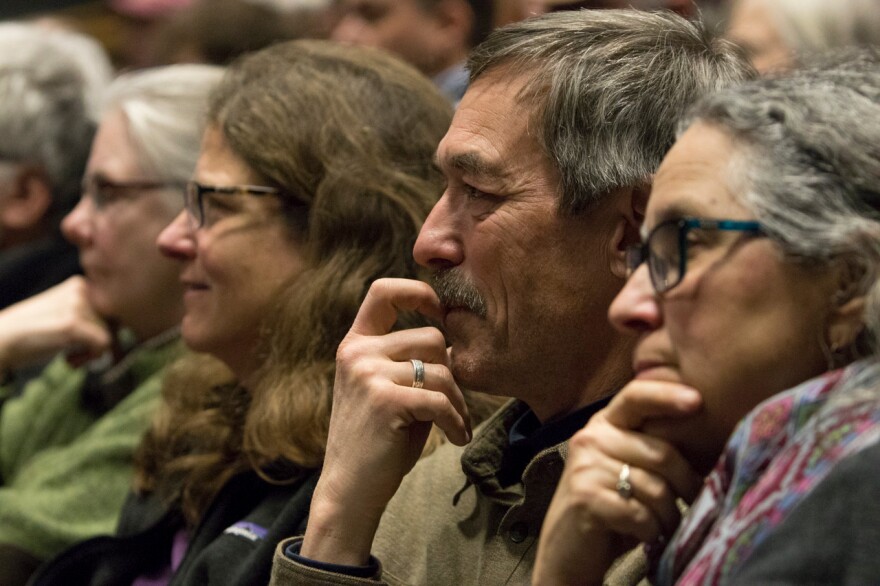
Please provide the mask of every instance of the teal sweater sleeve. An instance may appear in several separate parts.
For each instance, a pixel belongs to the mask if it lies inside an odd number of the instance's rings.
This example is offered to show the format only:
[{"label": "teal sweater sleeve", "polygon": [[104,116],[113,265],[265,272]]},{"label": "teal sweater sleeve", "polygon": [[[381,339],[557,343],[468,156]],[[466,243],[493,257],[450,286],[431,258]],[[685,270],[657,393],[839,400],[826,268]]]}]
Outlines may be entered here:
[{"label": "teal sweater sleeve", "polygon": [[12,545],[40,559],[47,559],[74,543],[99,534],[108,534],[114,531],[121,508],[131,484],[133,454],[151,419],[160,397],[162,368],[174,355],[166,349],[147,351],[134,370],[139,375],[134,390],[108,412],[99,417],[82,407],[81,392],[85,374],[81,369],[73,369],[62,359],[54,360],[39,377],[29,383],[21,396],[8,400],[0,413],[0,544]]}]

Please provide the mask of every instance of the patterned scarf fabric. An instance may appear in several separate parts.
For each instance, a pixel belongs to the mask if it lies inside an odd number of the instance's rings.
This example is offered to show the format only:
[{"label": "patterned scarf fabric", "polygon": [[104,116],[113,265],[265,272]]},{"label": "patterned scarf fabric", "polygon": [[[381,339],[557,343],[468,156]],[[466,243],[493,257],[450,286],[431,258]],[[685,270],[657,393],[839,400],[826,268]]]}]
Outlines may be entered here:
[{"label": "patterned scarf fabric", "polygon": [[[877,366],[858,361],[845,369],[833,371],[774,396],[753,409],[732,435],[718,463],[707,479],[703,489],[654,569],[653,583],[663,585],[703,585],[724,583],[762,540],[767,538],[809,491],[822,481],[839,461],[880,441],[880,390],[869,383],[877,381],[867,371]],[[871,390],[860,384],[846,384],[858,378],[867,380]]]}]

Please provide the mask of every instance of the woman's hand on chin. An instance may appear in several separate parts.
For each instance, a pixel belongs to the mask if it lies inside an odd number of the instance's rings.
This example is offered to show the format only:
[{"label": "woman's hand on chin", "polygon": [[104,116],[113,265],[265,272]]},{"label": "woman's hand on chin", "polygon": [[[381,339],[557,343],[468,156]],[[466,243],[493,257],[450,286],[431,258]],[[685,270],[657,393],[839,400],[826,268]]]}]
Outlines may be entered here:
[{"label": "woman's hand on chin", "polygon": [[633,380],[571,440],[565,468],[543,524],[532,583],[540,586],[563,584],[599,584],[615,559],[640,542],[650,543],[672,534],[680,521],[676,498],[691,502],[702,486],[702,479],[670,443],[639,431],[645,424],[658,419],[685,419],[698,412],[701,405],[700,395],[694,390],[678,383],[646,380]]}]

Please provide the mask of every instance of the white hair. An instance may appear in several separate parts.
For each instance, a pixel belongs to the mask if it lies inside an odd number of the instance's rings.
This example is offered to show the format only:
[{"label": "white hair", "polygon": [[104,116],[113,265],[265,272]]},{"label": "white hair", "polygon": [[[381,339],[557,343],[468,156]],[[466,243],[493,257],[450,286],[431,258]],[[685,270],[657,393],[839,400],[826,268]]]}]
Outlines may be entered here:
[{"label": "white hair", "polygon": [[183,181],[191,177],[198,155],[201,137],[205,121],[208,96],[221,78],[223,71],[221,67],[206,65],[173,65],[124,74],[114,81],[108,89],[102,108],[104,114],[119,110],[125,115],[130,136],[138,151],[141,166],[144,172],[162,180]]}]

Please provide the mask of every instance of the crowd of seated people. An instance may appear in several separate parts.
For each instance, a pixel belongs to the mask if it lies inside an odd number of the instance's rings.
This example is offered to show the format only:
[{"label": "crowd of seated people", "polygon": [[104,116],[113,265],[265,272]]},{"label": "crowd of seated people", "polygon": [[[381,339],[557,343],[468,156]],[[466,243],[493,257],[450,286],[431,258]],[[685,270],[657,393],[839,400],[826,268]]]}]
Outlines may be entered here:
[{"label": "crowd of seated people", "polygon": [[[0,420],[0,583],[17,584],[40,563],[87,536],[113,531],[132,477],[134,453],[159,401],[162,371],[178,352],[178,326],[183,310],[177,266],[161,255],[155,245],[157,235],[180,210],[179,187],[192,174],[207,94],[222,73],[214,67],[189,65],[165,70],[122,75],[109,86],[96,113],[98,126],[82,179],[82,196],[61,222],[61,232],[77,248],[83,272],[35,296],[0,310],[0,366],[7,372],[53,358],[15,393],[13,384],[5,384]],[[46,33],[35,27],[29,30],[32,41]],[[39,274],[39,264],[29,270]],[[32,106],[40,102],[30,95]]]},{"label": "crowd of seated people", "polygon": [[[415,278],[416,268],[407,255],[421,221],[440,194],[442,184],[432,160],[434,147],[449,123],[451,107],[426,78],[388,55],[317,42],[292,42],[261,51],[235,63],[210,97],[206,129],[194,173],[181,200],[185,208],[157,239],[163,255],[179,262],[185,300],[181,331],[186,348],[198,353],[175,364],[165,381],[163,403],[135,458],[135,490],[123,508],[118,537],[87,540],[42,569],[34,584],[75,583],[149,584],[156,580],[188,584],[252,584],[268,582],[275,542],[303,526],[323,453],[330,410],[335,351],[370,283],[380,277]],[[418,325],[418,317],[400,324]]]},{"label": "crowd of seated people", "polygon": [[68,15],[0,24],[0,129],[0,300],[0,427],[0,584],[120,586],[438,584],[866,584],[880,581],[875,469],[880,459],[880,64],[880,12],[867,0],[791,2],[770,0],[539,2],[528,0],[114,0],[106,5],[137,20],[152,39],[132,47],[144,59],[115,74],[103,50]]}]

